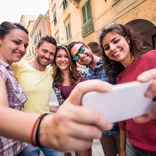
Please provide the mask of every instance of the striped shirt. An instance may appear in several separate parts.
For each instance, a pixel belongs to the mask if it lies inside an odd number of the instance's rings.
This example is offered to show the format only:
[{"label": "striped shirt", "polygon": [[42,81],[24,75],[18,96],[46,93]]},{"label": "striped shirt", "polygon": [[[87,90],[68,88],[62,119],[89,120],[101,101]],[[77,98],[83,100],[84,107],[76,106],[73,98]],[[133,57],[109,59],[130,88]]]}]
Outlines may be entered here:
[{"label": "striped shirt", "polygon": [[[14,109],[21,110],[23,109],[24,102],[26,101],[27,97],[25,93],[21,87],[20,87],[15,78],[11,68],[10,65],[9,65],[1,60],[0,61],[0,76],[4,79],[6,86],[6,88],[8,96],[8,101],[9,107]],[[18,154],[26,145],[26,143],[23,143],[19,141],[6,138],[2,137],[0,137],[0,156],[14,156]]]},{"label": "striped shirt", "polygon": [[[88,66],[88,70],[86,74],[86,79],[89,80],[94,79],[98,79],[108,82],[112,84],[115,84],[115,77],[111,76],[113,77],[108,77],[106,73],[106,69],[103,67],[104,63],[103,59],[102,58],[101,56],[99,60],[96,64],[96,66],[94,70],[93,70],[89,67]],[[103,135],[105,135],[109,136],[115,134],[119,132],[119,128],[118,123],[114,123],[113,129],[112,130],[103,132]]]}]

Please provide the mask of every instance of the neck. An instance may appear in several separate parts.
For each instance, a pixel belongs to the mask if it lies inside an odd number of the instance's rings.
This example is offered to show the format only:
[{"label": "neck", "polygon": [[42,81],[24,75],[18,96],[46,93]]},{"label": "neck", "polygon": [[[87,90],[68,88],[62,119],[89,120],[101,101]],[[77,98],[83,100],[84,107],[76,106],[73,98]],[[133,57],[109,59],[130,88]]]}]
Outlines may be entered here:
[{"label": "neck", "polygon": [[66,71],[62,71],[63,77],[65,78],[69,77],[69,70],[64,70]]},{"label": "neck", "polygon": [[93,62],[88,66],[93,70],[94,70],[96,66],[96,63],[99,61],[100,57],[93,55]]},{"label": "neck", "polygon": [[125,68],[129,65],[133,63],[134,59],[134,57],[133,56],[129,56],[125,61],[121,63]]},{"label": "neck", "polygon": [[40,65],[36,59],[31,62],[30,63],[31,66],[35,69],[39,71],[45,71],[46,67],[47,66]]},{"label": "neck", "polygon": [[11,67],[12,63],[13,62],[8,62],[2,54],[0,51],[0,60],[1,60],[6,63],[10,65]]}]

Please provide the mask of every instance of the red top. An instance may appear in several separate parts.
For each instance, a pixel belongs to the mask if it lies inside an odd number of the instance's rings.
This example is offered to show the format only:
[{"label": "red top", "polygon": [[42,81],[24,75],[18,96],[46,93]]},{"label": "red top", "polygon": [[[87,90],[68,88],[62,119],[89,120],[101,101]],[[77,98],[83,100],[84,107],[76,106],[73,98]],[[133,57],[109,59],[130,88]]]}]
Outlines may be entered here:
[{"label": "red top", "polygon": [[[120,129],[124,131],[126,131],[128,138],[130,142],[133,146],[145,151],[153,153],[156,153],[156,120],[151,121],[147,123],[142,124],[138,124],[131,119],[129,120],[123,121],[119,123]],[[122,83],[133,81],[137,79],[138,75],[147,70],[154,68],[156,68],[156,50],[151,50],[140,58],[136,60],[126,68],[125,69],[124,71],[120,73],[116,81],[117,81],[117,84]]]}]

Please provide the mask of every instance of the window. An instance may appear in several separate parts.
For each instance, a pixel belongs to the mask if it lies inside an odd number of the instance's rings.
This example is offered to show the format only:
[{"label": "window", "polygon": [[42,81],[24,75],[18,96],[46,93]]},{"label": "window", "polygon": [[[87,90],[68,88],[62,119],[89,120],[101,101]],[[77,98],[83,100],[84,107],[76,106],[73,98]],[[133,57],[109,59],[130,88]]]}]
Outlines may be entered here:
[{"label": "window", "polygon": [[92,15],[91,8],[91,4],[90,0],[88,0],[84,6],[82,8],[83,24],[82,31],[82,36],[85,37],[94,31],[94,25]]},{"label": "window", "polygon": [[87,2],[82,8],[83,21],[83,25],[84,24],[91,19],[92,19],[91,7],[90,0],[87,1]]},{"label": "window", "polygon": [[71,39],[71,31],[70,24],[69,22],[66,26],[66,36],[67,40]]},{"label": "window", "polygon": [[57,44],[59,44],[59,32],[57,30],[57,34],[56,32],[55,37]]},{"label": "window", "polygon": [[41,38],[42,37],[41,32],[41,30],[39,30],[39,37]]},{"label": "window", "polygon": [[71,39],[71,29],[70,22],[69,18],[68,18],[65,23],[66,35],[67,40]]},{"label": "window", "polygon": [[34,40],[34,44],[38,43],[37,42],[37,36],[35,34]]},{"label": "window", "polygon": [[53,16],[53,20],[55,26],[57,22],[56,14],[56,11],[54,11]]},{"label": "window", "polygon": [[63,0],[62,5],[63,3],[63,10],[65,10],[66,9],[68,5],[67,0]]}]

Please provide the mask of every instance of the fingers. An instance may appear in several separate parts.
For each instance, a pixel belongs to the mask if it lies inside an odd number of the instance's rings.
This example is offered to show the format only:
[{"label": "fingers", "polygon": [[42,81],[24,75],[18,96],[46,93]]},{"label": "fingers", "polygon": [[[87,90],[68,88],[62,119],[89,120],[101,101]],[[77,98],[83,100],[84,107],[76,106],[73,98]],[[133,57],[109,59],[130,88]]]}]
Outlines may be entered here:
[{"label": "fingers", "polygon": [[112,90],[112,86],[114,86],[106,82],[99,80],[87,80],[89,81],[85,81],[78,84],[71,93],[67,100],[71,103],[77,105],[81,105],[81,101],[83,94],[87,93],[85,92],[93,91],[104,92],[108,92]]},{"label": "fingers", "polygon": [[144,72],[138,76],[137,80],[141,82],[147,82],[148,81],[156,78],[156,68],[149,70]]},{"label": "fingers", "polygon": [[134,118],[134,121],[138,123],[145,123],[151,120],[150,116],[147,114],[145,115],[144,115],[137,117]]},{"label": "fingers", "polygon": [[[112,128],[112,124],[109,124],[103,115],[99,112],[92,109],[86,107],[76,106],[72,104],[69,103],[66,105],[63,104],[57,112],[56,115],[60,118],[57,120],[61,121],[66,119],[66,120],[78,123],[89,125],[93,125],[97,127],[101,130],[110,130]],[[67,102],[66,100],[65,102]]]},{"label": "fingers", "polygon": [[[141,82],[145,82],[149,81],[153,79],[156,79],[156,69],[150,69],[152,70],[147,70],[149,71],[144,72],[140,75],[138,76],[137,80]],[[145,95],[146,96],[152,98],[154,98],[156,95],[156,80],[154,80],[148,89]]]},{"label": "fingers", "polygon": [[61,147],[61,151],[83,151],[89,149],[92,145],[92,141],[94,140],[84,140],[76,138],[70,137],[66,137],[68,138],[64,138],[60,139],[59,146],[59,148],[55,148],[55,149],[60,151],[60,147]]},{"label": "fingers", "polygon": [[[93,125],[80,124],[75,122],[70,122],[68,125],[68,130],[67,128],[65,133],[72,137],[73,138],[81,139],[83,140],[87,140],[100,139],[102,135],[102,131],[100,129]],[[70,133],[69,131],[70,128]]]}]

